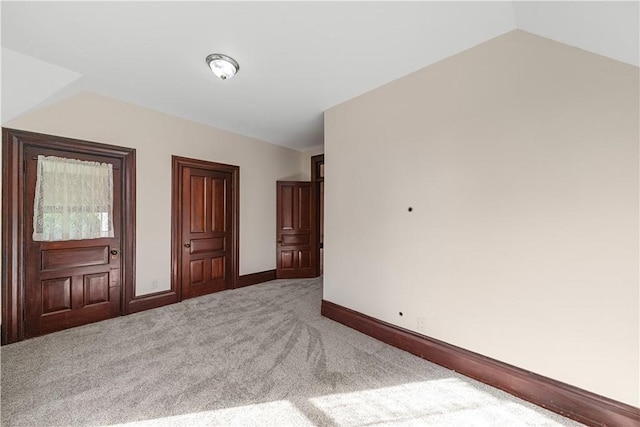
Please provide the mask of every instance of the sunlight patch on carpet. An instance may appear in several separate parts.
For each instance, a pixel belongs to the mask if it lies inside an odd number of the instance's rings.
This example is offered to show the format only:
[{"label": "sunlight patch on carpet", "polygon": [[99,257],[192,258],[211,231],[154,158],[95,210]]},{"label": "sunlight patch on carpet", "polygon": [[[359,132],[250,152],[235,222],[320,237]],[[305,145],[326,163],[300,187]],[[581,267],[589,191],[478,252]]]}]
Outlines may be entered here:
[{"label": "sunlight patch on carpet", "polygon": [[454,377],[432,381],[409,383],[384,388],[323,396],[309,399],[314,406],[322,411],[337,425],[345,427],[380,425],[407,426],[485,426],[489,425],[520,426],[562,426],[556,422],[542,414],[517,403],[500,399],[475,387],[466,381]]},{"label": "sunlight patch on carpet", "polygon": [[159,427],[190,426],[272,426],[276,427],[289,426],[304,426],[313,425],[292,403],[284,400],[251,405],[186,414],[114,425],[114,427],[139,427],[150,426]]}]

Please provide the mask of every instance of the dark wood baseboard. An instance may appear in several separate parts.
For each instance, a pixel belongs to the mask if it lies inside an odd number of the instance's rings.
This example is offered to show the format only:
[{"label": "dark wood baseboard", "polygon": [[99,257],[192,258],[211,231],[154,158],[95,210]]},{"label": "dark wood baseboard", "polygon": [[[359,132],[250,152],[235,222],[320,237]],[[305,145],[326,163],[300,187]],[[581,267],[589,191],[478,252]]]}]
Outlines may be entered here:
[{"label": "dark wood baseboard", "polygon": [[126,308],[126,314],[130,314],[160,307],[179,302],[179,298],[176,292],[169,290],[156,293],[144,295],[135,298],[131,300]]},{"label": "dark wood baseboard", "polygon": [[640,423],[640,409],[593,393],[516,367],[446,343],[398,327],[328,301],[323,300],[321,308],[322,315],[395,347],[402,349],[420,357],[507,392],[515,396],[562,415],[591,426],[605,426],[638,427]]},{"label": "dark wood baseboard", "polygon": [[[129,303],[125,314],[130,314],[155,308],[179,302],[180,298],[178,294],[171,290],[167,290],[156,293],[144,295],[132,299]],[[236,288],[248,286],[276,279],[276,273],[274,269],[240,276],[236,280]]]},{"label": "dark wood baseboard", "polygon": [[249,274],[239,276],[236,284],[236,288],[248,286],[264,282],[270,281],[276,279],[276,270],[269,270],[265,271]]}]

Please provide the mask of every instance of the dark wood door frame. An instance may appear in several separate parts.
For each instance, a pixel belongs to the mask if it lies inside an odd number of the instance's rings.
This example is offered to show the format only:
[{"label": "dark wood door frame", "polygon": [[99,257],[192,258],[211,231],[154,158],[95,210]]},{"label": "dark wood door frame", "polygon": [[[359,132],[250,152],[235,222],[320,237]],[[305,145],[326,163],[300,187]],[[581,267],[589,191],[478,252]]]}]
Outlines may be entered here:
[{"label": "dark wood door frame", "polygon": [[321,182],[324,182],[324,173],[320,175],[320,166],[324,164],[324,154],[322,154],[311,157],[311,171],[312,195],[312,231],[315,235],[315,248],[314,246],[316,264],[315,269],[315,276],[321,276],[321,259],[320,252],[323,247],[323,239],[321,239],[321,225],[320,221],[322,220],[320,201]]},{"label": "dark wood door frame", "polygon": [[26,147],[40,147],[87,154],[95,154],[122,159],[122,190],[123,196],[122,213],[122,238],[121,242],[122,270],[121,314],[127,314],[129,304],[135,297],[135,235],[136,225],[135,208],[136,204],[135,187],[135,149],[128,148],[30,132],[3,128],[2,161],[2,326],[2,345],[24,340],[25,280],[24,250],[25,238],[24,233],[26,221],[24,207],[25,181],[24,177],[25,151]]},{"label": "dark wood door frame", "polygon": [[171,257],[172,273],[171,290],[177,294],[178,300],[182,300],[181,287],[182,267],[181,263],[182,243],[182,214],[181,209],[183,168],[187,167],[218,171],[230,173],[232,177],[231,216],[232,227],[231,232],[231,281],[229,288],[238,288],[239,268],[239,167],[237,166],[207,161],[176,156],[172,156],[172,202],[171,206],[172,224],[172,253]]}]

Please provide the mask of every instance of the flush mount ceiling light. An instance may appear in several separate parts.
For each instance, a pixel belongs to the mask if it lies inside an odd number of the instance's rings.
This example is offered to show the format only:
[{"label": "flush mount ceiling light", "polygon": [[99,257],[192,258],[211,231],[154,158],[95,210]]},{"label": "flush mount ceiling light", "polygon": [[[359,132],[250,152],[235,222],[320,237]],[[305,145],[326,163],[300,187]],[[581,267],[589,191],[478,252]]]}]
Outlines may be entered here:
[{"label": "flush mount ceiling light", "polygon": [[211,54],[206,57],[206,61],[212,72],[218,77],[223,80],[231,78],[238,72],[239,68],[239,64],[232,58],[226,55],[220,54]]}]

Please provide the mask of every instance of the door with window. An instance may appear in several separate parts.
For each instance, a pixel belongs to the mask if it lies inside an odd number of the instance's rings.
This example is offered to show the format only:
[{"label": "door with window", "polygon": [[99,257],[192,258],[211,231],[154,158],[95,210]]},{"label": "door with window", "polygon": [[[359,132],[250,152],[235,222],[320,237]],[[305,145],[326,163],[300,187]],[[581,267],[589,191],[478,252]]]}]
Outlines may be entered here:
[{"label": "door with window", "polygon": [[28,338],[121,315],[121,290],[122,170],[122,159],[96,154],[78,153],[29,145],[24,151],[25,173],[24,215],[25,297],[24,337]]}]

